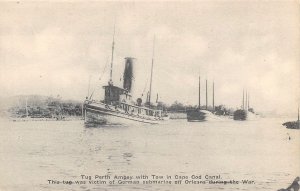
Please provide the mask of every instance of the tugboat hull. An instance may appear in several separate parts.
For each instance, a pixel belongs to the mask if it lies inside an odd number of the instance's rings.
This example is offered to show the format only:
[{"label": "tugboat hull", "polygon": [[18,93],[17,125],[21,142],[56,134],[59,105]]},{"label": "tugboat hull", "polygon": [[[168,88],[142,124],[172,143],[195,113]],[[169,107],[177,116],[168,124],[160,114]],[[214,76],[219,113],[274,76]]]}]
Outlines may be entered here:
[{"label": "tugboat hull", "polygon": [[84,107],[85,122],[87,123],[104,124],[126,124],[139,123],[156,124],[160,124],[164,122],[165,121],[164,119],[151,116],[147,116],[147,117],[139,115],[125,113],[124,111],[120,111],[112,106],[100,103],[98,104],[85,104]]}]

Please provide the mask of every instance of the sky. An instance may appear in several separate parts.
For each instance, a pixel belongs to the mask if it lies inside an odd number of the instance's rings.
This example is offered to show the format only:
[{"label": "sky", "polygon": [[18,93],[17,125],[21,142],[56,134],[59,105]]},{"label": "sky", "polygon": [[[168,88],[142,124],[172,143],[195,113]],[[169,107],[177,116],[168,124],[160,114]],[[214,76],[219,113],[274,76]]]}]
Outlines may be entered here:
[{"label": "sky", "polygon": [[112,39],[115,24],[115,46],[113,68],[113,80],[115,85],[122,86],[122,73],[124,69],[124,57],[135,57],[135,78],[133,95],[137,98],[149,90],[149,82],[153,49],[153,41],[155,37],[152,98],[158,93],[160,100],[170,104],[176,100],[182,103],[198,105],[198,79],[201,75],[201,103],[205,104],[205,79],[208,79],[208,104],[212,105],[212,83],[215,82],[215,105],[221,104],[234,108],[241,107],[243,90],[250,93],[250,107],[259,112],[296,115],[300,94],[300,2],[294,1],[244,1],[150,2],[111,1],[103,2],[85,2],[81,1],[53,3],[47,2],[0,2],[0,97],[35,94],[60,96],[66,99],[82,100],[93,91],[93,99],[103,99],[103,92],[101,86],[106,85],[109,79]]}]

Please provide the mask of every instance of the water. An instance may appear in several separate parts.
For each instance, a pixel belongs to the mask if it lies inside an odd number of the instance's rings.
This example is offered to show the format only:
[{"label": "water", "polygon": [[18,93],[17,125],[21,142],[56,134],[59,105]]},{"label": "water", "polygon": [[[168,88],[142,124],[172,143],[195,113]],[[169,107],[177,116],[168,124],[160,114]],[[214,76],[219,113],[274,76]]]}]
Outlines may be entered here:
[{"label": "water", "polygon": [[[153,190],[276,190],[287,187],[300,173],[299,153],[300,143],[300,131],[285,129],[281,124],[286,120],[280,119],[262,119],[254,121],[246,121],[242,122],[234,121],[220,122],[188,123],[184,121],[173,121],[169,124],[165,125],[108,126],[102,127],[85,127],[82,121],[41,121],[13,122],[1,120],[0,125],[0,190],[8,191],[29,190]],[[130,175],[134,176],[143,174],[149,176],[153,175],[172,176],[179,175],[183,176],[200,175],[221,175],[222,180],[238,180],[247,179],[255,181],[255,184],[224,185],[220,184],[183,185],[103,185],[99,184],[93,185],[89,184],[81,185],[49,184],[47,180],[81,180],[81,175]]]}]

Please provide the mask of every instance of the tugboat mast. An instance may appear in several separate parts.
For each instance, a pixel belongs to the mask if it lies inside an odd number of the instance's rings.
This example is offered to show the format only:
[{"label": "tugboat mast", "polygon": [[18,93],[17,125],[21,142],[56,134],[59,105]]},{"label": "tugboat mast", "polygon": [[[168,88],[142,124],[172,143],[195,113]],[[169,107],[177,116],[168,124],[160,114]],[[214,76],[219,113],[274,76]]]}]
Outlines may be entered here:
[{"label": "tugboat mast", "polygon": [[152,79],[153,71],[154,57],[155,42],[155,37],[154,35],[153,42],[153,46],[152,59],[151,70],[150,83],[149,98],[149,109],[151,105],[151,98],[152,84]]},{"label": "tugboat mast", "polygon": [[115,31],[115,24],[114,26],[114,31],[113,35],[112,50],[111,62],[110,75],[110,79],[108,83],[109,85],[113,85],[112,77],[113,63],[114,50],[114,46],[115,42],[114,43]]}]

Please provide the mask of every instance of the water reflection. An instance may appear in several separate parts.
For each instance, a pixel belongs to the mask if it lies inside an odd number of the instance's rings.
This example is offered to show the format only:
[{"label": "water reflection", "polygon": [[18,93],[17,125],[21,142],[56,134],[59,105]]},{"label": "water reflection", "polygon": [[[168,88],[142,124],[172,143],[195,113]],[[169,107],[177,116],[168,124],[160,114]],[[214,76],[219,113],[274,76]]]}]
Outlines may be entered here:
[{"label": "water reflection", "polygon": [[[299,175],[299,164],[290,162],[300,158],[292,153],[299,150],[300,136],[299,131],[288,130],[281,126],[281,120],[264,120],[262,121],[248,121],[241,123],[231,122],[221,123],[217,122],[197,123],[187,123],[183,121],[160,126],[160,125],[147,126],[141,125],[131,126],[86,124],[81,121],[72,121],[4,123],[0,125],[0,170],[0,183],[9,190],[105,190],[112,186],[98,185],[91,185],[67,187],[60,185],[49,185],[45,183],[49,178],[62,179],[70,178],[77,179],[82,173],[91,175],[98,174],[102,175],[129,174],[136,175],[142,173],[149,174],[153,173],[186,175],[207,173],[212,174],[218,173],[225,179],[248,179],[255,180],[255,185],[222,186],[218,185],[188,186],[172,187],[150,185],[139,186],[135,185],[127,186],[113,186],[119,190],[131,190],[135,189],[156,190],[203,190],[207,189],[214,190],[224,188],[228,190],[277,190],[291,183],[292,179]],[[291,136],[291,140],[287,139],[287,133]],[[11,172],[8,176],[6,172]]]},{"label": "water reflection", "polygon": [[85,122],[84,125],[85,128],[116,128],[123,127],[127,127],[126,125],[112,124],[105,124],[91,123]]}]

